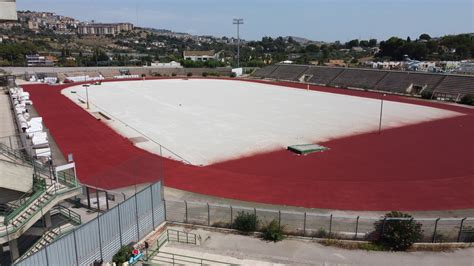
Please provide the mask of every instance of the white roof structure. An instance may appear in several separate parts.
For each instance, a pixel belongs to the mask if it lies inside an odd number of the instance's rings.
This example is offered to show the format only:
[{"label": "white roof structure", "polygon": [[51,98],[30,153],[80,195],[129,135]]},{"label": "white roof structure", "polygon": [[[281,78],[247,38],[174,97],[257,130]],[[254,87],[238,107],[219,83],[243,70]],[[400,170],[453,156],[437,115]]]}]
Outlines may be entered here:
[{"label": "white roof structure", "polygon": [[17,0],[0,0],[0,22],[3,21],[15,21],[17,20],[16,1]]}]

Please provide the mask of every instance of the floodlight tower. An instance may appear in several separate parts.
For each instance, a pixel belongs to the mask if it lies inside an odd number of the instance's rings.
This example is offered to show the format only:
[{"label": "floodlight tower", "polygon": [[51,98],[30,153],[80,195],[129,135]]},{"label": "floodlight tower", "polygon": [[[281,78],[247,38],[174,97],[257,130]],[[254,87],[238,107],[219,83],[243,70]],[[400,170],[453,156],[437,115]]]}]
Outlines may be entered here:
[{"label": "floodlight tower", "polygon": [[240,67],[240,25],[244,24],[244,22],[242,18],[234,18],[233,20],[233,24],[236,25],[237,25],[237,37],[238,41],[237,48],[237,67]]}]

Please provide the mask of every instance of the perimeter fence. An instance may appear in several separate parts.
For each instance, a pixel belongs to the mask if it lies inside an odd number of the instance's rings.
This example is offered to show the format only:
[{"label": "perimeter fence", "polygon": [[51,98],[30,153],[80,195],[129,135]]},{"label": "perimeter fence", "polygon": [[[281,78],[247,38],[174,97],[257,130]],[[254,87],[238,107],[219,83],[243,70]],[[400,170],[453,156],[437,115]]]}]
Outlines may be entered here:
[{"label": "perimeter fence", "polygon": [[[199,202],[173,201],[165,200],[166,221],[224,228],[231,228],[235,218],[240,212],[253,213],[259,218],[260,228],[275,219],[287,235],[291,235],[322,238],[357,240],[370,240],[376,236],[383,236],[383,224],[390,221],[399,220],[412,220],[408,218],[389,218],[385,219],[381,217],[347,216],[306,212],[296,212],[284,210],[276,210],[227,205],[211,204]],[[423,236],[419,243],[465,242],[474,242],[474,217],[464,218],[412,218],[416,222],[422,224]],[[375,225],[376,221],[382,224],[376,232]]]}]

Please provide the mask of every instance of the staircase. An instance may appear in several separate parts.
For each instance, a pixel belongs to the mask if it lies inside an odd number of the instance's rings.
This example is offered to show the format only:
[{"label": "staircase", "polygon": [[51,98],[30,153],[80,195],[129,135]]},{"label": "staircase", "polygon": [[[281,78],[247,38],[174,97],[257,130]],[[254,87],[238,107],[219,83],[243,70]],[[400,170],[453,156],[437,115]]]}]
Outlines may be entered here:
[{"label": "staircase", "polygon": [[19,261],[30,256],[35,253],[42,249],[46,246],[50,244],[63,235],[73,230],[77,226],[81,224],[81,219],[80,215],[60,205],[54,207],[51,211],[51,215],[60,214],[67,218],[68,218],[69,222],[65,224],[55,228],[53,228],[45,232],[41,238],[30,248],[17,260]]},{"label": "staircase", "polygon": [[80,194],[80,186],[75,177],[64,172],[57,176],[52,173],[51,168],[36,161],[19,151],[11,149],[7,146],[0,143],[0,154],[13,160],[17,163],[31,166],[34,170],[34,185],[32,191],[12,204],[13,209],[8,211],[4,219],[4,226],[0,226],[0,244],[8,242],[21,236],[21,234],[27,230],[46,213],[63,200]]}]

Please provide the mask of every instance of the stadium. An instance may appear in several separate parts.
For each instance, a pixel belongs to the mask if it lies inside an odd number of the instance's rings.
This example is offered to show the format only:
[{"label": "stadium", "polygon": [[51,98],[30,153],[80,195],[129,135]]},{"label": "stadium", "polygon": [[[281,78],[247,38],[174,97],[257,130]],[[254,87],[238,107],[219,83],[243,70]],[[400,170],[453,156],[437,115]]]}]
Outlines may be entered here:
[{"label": "stadium", "polygon": [[[252,213],[264,223],[276,221],[285,228],[285,234],[307,237],[370,240],[373,236],[373,226],[381,213],[396,210],[414,213],[423,231],[419,241],[423,243],[454,242],[461,246],[472,241],[472,171],[473,108],[443,101],[461,97],[474,91],[472,77],[460,75],[410,74],[393,71],[365,70],[278,64],[255,70],[250,76],[234,77],[228,69],[219,77],[208,78],[203,69],[193,69],[193,73],[169,74],[176,69],[132,68],[126,71],[112,68],[96,68],[77,70],[41,68],[23,78],[66,81],[54,84],[31,82],[10,89],[11,103],[15,107],[18,125],[26,132],[2,142],[2,154],[17,161],[26,160],[16,154],[14,143],[33,141],[26,153],[40,161],[46,155],[55,158],[56,165],[47,171],[33,163],[33,172],[46,180],[45,188],[33,188],[32,199],[5,217],[12,227],[6,227],[2,240],[17,238],[8,242],[15,265],[49,264],[51,260],[65,264],[90,264],[110,260],[119,248],[131,242],[139,253],[130,259],[140,260],[146,249],[133,243],[153,243],[151,262],[173,262],[176,256],[183,264],[189,258],[215,263],[259,263],[208,255],[209,248],[198,254],[164,247],[186,235],[186,245],[202,245],[201,233],[185,230],[172,224],[228,228],[234,225],[237,214]],[[46,233],[28,250],[20,244],[28,241],[20,234],[34,225],[28,215],[41,219],[40,212],[48,211],[46,221],[58,215],[70,222]],[[81,205],[88,210],[105,213],[94,218],[75,212],[74,205]],[[35,117],[23,129],[22,116]],[[422,92],[428,92],[435,101],[420,99]],[[33,132],[37,126],[46,132],[46,139],[38,139],[45,134]],[[80,226],[82,217],[90,221]],[[20,67],[12,72],[25,73]]]},{"label": "stadium", "polygon": [[[375,39],[326,42],[291,36],[249,41],[239,39],[244,18],[234,18],[231,24],[237,27],[237,38],[207,36],[139,26],[138,20],[148,16],[172,19],[172,12],[159,13],[150,1],[140,13],[138,0],[135,4],[136,24],[116,20],[120,11],[126,20],[131,3],[94,3],[88,9],[98,9],[108,23],[77,19],[44,11],[16,11],[16,0],[0,0],[0,265],[382,265],[472,265],[472,244],[474,240],[474,145],[474,88],[473,33],[432,37],[425,32],[416,40],[393,37],[380,42]],[[177,18],[193,9],[188,25],[194,21],[201,8],[188,2]],[[213,28],[223,14],[212,14]],[[221,12],[232,8],[226,3]]]}]

